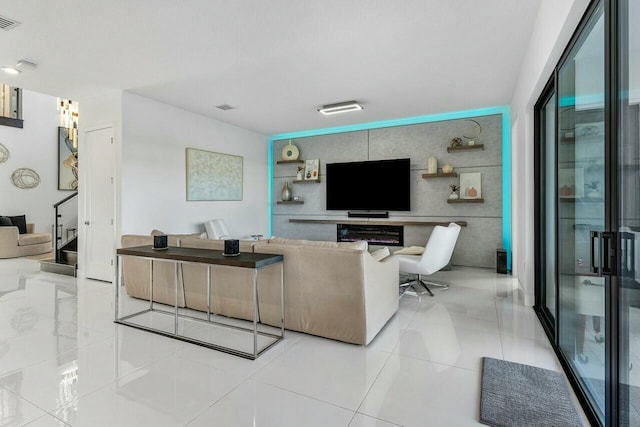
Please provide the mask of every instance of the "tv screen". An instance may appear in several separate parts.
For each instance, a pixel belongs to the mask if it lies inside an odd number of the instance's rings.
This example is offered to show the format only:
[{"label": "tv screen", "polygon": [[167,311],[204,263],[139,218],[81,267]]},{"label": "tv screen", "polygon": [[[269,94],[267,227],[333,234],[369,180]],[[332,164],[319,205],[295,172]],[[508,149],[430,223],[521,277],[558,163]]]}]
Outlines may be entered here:
[{"label": "tv screen", "polygon": [[396,211],[410,211],[410,158],[401,159],[383,160],[341,163],[330,163],[326,165],[326,210]]}]

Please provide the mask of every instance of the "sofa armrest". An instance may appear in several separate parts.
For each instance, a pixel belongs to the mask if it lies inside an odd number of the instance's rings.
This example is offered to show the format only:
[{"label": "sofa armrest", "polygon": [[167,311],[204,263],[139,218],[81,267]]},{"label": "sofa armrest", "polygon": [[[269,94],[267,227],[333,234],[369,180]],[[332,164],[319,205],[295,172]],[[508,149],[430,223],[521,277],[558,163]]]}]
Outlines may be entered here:
[{"label": "sofa armrest", "polygon": [[366,345],[371,341],[398,309],[399,305],[399,264],[397,258],[391,256],[378,261],[374,259],[368,254],[364,254],[365,310],[367,334]]},{"label": "sofa armrest", "polygon": [[0,228],[0,258],[12,258],[20,256],[19,251],[18,245],[19,233],[18,228],[14,226],[5,226]]}]

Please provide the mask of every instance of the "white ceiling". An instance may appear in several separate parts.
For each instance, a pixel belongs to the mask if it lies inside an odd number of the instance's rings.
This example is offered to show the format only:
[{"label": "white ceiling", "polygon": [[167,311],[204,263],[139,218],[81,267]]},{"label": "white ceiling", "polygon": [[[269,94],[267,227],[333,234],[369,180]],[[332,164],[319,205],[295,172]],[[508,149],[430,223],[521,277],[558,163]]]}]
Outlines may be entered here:
[{"label": "white ceiling", "polygon": [[[23,23],[11,31],[0,31],[0,65],[13,65],[22,58],[38,63],[38,68],[15,77],[0,76],[0,81],[43,93],[77,99],[115,89],[126,90],[265,134],[270,134],[509,104],[541,0],[124,0],[9,0],[0,2],[0,14]],[[365,111],[327,117],[315,112],[320,105],[354,99],[363,102]],[[214,107],[226,103],[238,108],[225,112]]]}]

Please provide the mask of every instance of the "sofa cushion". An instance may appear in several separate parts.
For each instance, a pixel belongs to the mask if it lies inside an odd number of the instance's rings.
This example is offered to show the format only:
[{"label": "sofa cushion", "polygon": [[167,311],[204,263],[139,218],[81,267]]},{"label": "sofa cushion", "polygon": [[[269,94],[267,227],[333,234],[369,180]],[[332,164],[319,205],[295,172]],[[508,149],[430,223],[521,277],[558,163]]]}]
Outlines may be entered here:
[{"label": "sofa cushion", "polygon": [[14,226],[18,227],[19,233],[20,234],[26,234],[27,232],[27,228],[26,219],[25,215],[20,215],[18,216],[9,216],[9,217],[11,221]]},{"label": "sofa cushion", "polygon": [[424,251],[425,247],[421,246],[410,246],[408,247],[403,247],[403,248],[399,250],[394,252],[394,254],[403,255],[421,255]]},{"label": "sofa cushion", "polygon": [[269,243],[282,244],[286,244],[304,246],[315,246],[329,248],[339,248],[348,249],[363,250],[367,250],[368,246],[367,241],[347,242],[339,242],[319,241],[307,240],[289,239],[272,236],[269,240]]},{"label": "sofa cushion", "polygon": [[13,224],[10,218],[6,216],[0,216],[0,226],[13,226]]},{"label": "sofa cushion", "polygon": [[175,234],[165,233],[159,230],[156,229],[152,230],[152,231],[150,235],[153,236],[161,235],[165,235],[177,238],[177,239],[184,238],[188,238],[186,237],[192,238],[204,239],[208,238],[206,232],[201,233],[185,234]]},{"label": "sofa cushion", "polygon": [[390,255],[390,253],[389,248],[385,246],[385,247],[379,249],[371,253],[371,257],[372,256],[374,260],[379,261],[385,258]]},{"label": "sofa cushion", "polygon": [[43,243],[48,243],[52,241],[52,237],[50,233],[33,233],[29,234],[23,234],[19,236],[18,246],[25,246]]}]

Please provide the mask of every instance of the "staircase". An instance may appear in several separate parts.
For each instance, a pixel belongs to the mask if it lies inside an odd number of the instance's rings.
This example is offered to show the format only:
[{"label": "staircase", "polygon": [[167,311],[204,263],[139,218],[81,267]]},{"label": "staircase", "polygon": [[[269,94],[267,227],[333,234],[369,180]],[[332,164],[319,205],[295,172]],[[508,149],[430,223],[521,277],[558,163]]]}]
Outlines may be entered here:
[{"label": "staircase", "polygon": [[55,258],[40,261],[41,271],[77,277],[77,215],[78,211],[77,200],[78,193],[75,192],[64,199],[53,205],[55,222],[54,228]]}]

